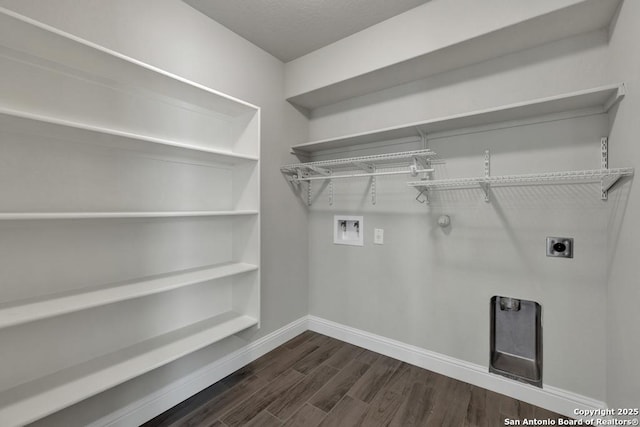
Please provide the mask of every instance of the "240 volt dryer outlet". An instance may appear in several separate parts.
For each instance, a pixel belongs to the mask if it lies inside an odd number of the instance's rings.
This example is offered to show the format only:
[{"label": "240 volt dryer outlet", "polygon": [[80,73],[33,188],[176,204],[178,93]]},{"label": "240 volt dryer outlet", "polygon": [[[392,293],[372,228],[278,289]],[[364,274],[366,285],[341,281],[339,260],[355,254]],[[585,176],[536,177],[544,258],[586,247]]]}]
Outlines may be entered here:
[{"label": "240 volt dryer outlet", "polygon": [[561,237],[546,237],[546,254],[548,257],[573,258],[573,250],[574,242],[573,238]]}]

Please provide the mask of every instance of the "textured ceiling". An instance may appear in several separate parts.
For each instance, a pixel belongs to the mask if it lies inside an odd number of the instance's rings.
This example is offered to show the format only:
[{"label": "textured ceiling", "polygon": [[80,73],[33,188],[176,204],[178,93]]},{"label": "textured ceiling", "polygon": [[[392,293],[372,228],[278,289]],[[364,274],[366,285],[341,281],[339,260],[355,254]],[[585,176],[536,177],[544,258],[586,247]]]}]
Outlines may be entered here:
[{"label": "textured ceiling", "polygon": [[285,62],[292,60],[422,4],[429,0],[184,0],[186,3]]}]

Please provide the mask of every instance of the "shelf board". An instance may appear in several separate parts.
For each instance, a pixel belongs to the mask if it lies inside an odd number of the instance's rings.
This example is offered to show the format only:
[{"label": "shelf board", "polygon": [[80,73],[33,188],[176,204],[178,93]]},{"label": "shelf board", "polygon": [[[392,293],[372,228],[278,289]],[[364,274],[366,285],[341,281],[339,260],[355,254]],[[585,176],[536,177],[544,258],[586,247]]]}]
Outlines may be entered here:
[{"label": "shelf board", "polygon": [[208,281],[232,276],[258,270],[258,266],[245,263],[229,263],[193,270],[187,270],[159,276],[153,276],[139,280],[99,287],[77,292],[53,295],[41,298],[18,301],[0,305],[0,329],[92,308],[105,305],[173,290]]},{"label": "shelf board", "polygon": [[136,212],[41,212],[43,213],[34,212],[0,213],[0,221],[5,220],[44,220],[67,219],[99,219],[154,218],[205,217],[228,216],[244,216],[257,215],[259,211],[253,210],[238,210],[236,211],[180,211]]},{"label": "shelf board", "polygon": [[420,133],[427,134],[486,125],[503,122],[527,119],[572,111],[580,111],[590,114],[602,113],[606,112],[625,95],[624,84],[615,84],[543,98],[492,108],[480,110],[417,122],[339,137],[319,140],[291,146],[293,152],[308,156],[314,152],[386,141],[390,141],[410,137],[420,137]]},{"label": "shelf board", "polygon": [[228,312],[203,321],[145,341],[28,383],[13,388],[0,393],[0,416],[3,426],[15,426],[27,424],[129,380],[180,358],[248,328],[258,324],[257,319],[232,312]]},{"label": "shelf board", "polygon": [[45,61],[54,61],[72,68],[76,67],[83,73],[98,75],[104,70],[109,70],[109,77],[116,81],[130,83],[129,89],[140,86],[152,90],[162,87],[171,97],[179,93],[179,100],[230,117],[235,117],[258,111],[258,107],[208,87],[76,36],[3,7],[0,7],[0,32],[1,38],[12,50],[23,51],[34,57],[40,58]]},{"label": "shelf board", "polygon": [[[285,96],[289,102],[310,110],[386,89],[439,74],[470,66],[570,37],[609,27],[619,7],[620,0],[599,1],[591,0],[577,2],[567,7],[561,7],[547,13],[508,24],[504,22],[505,26],[482,33],[469,34],[469,38],[461,39],[438,33],[432,43],[425,43],[422,49],[402,48],[406,56],[380,54],[372,66],[363,68],[339,63],[345,59],[340,55],[347,45],[351,47],[363,40],[357,36],[354,40],[338,42],[333,48],[329,47],[296,60],[286,65],[288,73],[294,82],[287,87]],[[306,71],[317,62],[333,70],[316,79],[303,78]],[[424,35],[423,31],[413,32],[409,29],[407,34]],[[363,54],[364,63],[368,62],[369,55]],[[350,61],[356,61],[361,57],[356,54]],[[374,30],[373,37],[380,33]],[[388,56],[390,61],[383,60]]]},{"label": "shelf board", "polygon": [[105,145],[121,149],[126,149],[153,154],[185,157],[200,161],[218,162],[225,164],[233,164],[258,161],[258,157],[235,153],[230,151],[212,149],[175,141],[126,132],[108,128],[85,124],[37,114],[0,107],[0,126],[6,130],[16,129],[20,131],[39,134],[67,141]]}]

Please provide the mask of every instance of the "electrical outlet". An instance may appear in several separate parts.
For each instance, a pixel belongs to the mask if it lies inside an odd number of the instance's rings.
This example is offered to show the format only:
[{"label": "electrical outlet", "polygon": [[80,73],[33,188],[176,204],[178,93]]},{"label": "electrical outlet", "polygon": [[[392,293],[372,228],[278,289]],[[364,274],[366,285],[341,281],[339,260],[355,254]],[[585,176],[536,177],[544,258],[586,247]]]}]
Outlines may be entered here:
[{"label": "electrical outlet", "polygon": [[384,229],[381,229],[378,228],[374,229],[374,244],[378,244],[380,245],[384,244]]},{"label": "electrical outlet", "polygon": [[546,242],[546,255],[550,257],[573,258],[573,250],[574,242],[573,238],[559,237],[547,237]]}]

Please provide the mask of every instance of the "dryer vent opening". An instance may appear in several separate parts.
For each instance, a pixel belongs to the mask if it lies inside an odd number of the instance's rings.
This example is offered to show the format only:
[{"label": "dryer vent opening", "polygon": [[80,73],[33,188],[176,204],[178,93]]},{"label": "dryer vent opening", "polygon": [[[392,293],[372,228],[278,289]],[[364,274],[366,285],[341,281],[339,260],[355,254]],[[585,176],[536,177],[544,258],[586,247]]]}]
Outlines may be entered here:
[{"label": "dryer vent opening", "polygon": [[491,300],[491,327],[490,346],[491,350],[489,371],[515,380],[542,387],[542,341],[541,306],[536,302],[501,296],[494,296]]}]

